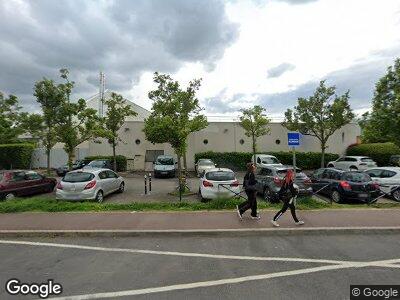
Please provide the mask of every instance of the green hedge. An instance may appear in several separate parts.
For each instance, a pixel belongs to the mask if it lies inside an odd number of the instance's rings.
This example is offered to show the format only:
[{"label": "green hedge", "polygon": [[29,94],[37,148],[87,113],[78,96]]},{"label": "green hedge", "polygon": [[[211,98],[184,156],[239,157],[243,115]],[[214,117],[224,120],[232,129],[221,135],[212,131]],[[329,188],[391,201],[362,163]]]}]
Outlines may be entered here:
[{"label": "green hedge", "polygon": [[[117,170],[118,172],[122,171],[126,171],[127,167],[127,158],[124,156],[120,155],[116,155],[116,160]],[[83,160],[87,163],[88,163],[93,160],[102,159],[107,159],[113,161],[113,156],[88,156]]]},{"label": "green hedge", "polygon": [[367,156],[372,158],[380,166],[385,166],[389,165],[390,155],[400,154],[400,148],[393,143],[388,142],[386,143],[380,143],[362,144],[351,146],[347,149],[347,155],[363,156]]},{"label": "green hedge", "polygon": [[14,144],[0,144],[0,169],[29,169],[31,165],[32,154],[35,148],[35,144],[25,143],[16,143]]},{"label": "green hedge", "polygon": [[[246,170],[246,164],[251,161],[252,153],[248,152],[215,152],[209,151],[195,154],[195,163],[201,158],[208,158],[213,160],[218,166],[225,167],[229,168],[233,170]],[[307,170],[320,168],[321,160],[321,153],[313,152],[296,152],[296,158],[297,166],[302,169]],[[261,154],[268,154],[276,156],[283,164],[292,165],[292,152],[264,152]],[[326,163],[330,161],[335,160],[340,156],[336,154],[326,153],[325,156],[325,161]]]}]

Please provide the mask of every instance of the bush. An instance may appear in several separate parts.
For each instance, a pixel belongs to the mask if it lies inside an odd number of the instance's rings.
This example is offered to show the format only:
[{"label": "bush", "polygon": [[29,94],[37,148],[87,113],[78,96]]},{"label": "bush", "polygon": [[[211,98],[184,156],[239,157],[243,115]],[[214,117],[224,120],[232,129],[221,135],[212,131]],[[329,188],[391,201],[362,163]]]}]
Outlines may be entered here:
[{"label": "bush", "polygon": [[[246,164],[251,161],[252,153],[248,152],[215,152],[209,151],[195,154],[195,163],[201,158],[207,158],[211,159],[219,166],[229,168],[236,171],[242,170],[246,170]],[[320,168],[321,160],[321,153],[313,152],[296,152],[296,164],[299,168],[307,170],[312,169],[316,169]],[[264,152],[261,154],[268,154],[276,156],[283,164],[292,165],[293,157],[292,152]],[[340,156],[336,154],[326,153],[325,156],[325,161],[328,162],[332,160],[335,160]]]},{"label": "bush", "polygon": [[18,143],[14,144],[0,144],[0,169],[30,169],[32,155],[35,148],[35,144],[25,143]]},{"label": "bush", "polygon": [[[116,155],[116,160],[117,170],[118,172],[125,171],[126,171],[127,165],[127,159],[125,156],[121,155]],[[106,159],[111,161],[112,163],[113,161],[113,156],[88,156],[84,159],[85,163],[88,163],[93,160],[102,159]]]},{"label": "bush", "polygon": [[362,144],[351,146],[347,149],[347,155],[362,156],[366,156],[370,157],[380,166],[385,166],[389,165],[390,155],[400,154],[400,148],[393,143],[388,142],[386,143],[380,143]]}]

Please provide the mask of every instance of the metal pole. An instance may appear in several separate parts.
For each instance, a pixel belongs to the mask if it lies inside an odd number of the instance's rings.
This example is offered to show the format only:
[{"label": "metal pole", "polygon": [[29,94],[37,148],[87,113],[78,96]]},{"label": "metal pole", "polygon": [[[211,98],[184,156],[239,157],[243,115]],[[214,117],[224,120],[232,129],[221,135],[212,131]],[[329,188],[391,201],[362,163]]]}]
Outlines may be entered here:
[{"label": "metal pole", "polygon": [[152,187],[151,183],[152,177],[150,172],[149,175],[149,195],[151,193]]},{"label": "metal pole", "polygon": [[144,175],[144,181],[145,195],[147,195],[147,175]]},{"label": "metal pole", "polygon": [[295,147],[292,147],[293,155],[293,159],[294,175],[296,179],[296,152]]},{"label": "metal pole", "polygon": [[181,203],[182,199],[182,175],[179,179],[179,200]]}]

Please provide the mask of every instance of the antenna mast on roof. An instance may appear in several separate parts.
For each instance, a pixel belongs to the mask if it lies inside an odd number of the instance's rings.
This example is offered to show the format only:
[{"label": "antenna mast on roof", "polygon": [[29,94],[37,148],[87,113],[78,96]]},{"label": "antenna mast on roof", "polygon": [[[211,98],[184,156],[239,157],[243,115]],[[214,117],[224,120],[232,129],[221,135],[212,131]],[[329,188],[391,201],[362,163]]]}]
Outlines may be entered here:
[{"label": "antenna mast on roof", "polygon": [[101,70],[100,73],[100,78],[99,95],[99,103],[98,112],[100,117],[103,117],[104,111],[104,102],[105,84],[105,76],[103,72]]}]

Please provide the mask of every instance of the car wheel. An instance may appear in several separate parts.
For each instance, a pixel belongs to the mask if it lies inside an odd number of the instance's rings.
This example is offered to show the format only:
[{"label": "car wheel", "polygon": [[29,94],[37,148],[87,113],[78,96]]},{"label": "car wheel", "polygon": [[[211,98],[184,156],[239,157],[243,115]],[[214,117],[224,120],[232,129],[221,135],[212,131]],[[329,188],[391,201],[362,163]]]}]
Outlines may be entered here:
[{"label": "car wheel", "polygon": [[96,195],[95,199],[98,203],[102,203],[104,199],[104,196],[102,191],[98,191],[98,193]]},{"label": "car wheel", "polygon": [[119,187],[118,191],[119,193],[123,193],[125,188],[125,186],[124,182],[122,182]]},{"label": "car wheel", "polygon": [[263,192],[263,197],[267,202],[271,202],[272,204],[273,200],[273,196],[271,190],[267,187],[266,187]]},{"label": "car wheel", "polygon": [[13,193],[7,193],[5,196],[5,200],[11,200],[15,199],[16,195]]},{"label": "car wheel", "polygon": [[337,190],[333,190],[335,191],[332,191],[331,197],[332,201],[336,203],[340,203],[342,200],[342,198],[340,194]]},{"label": "car wheel", "polygon": [[56,185],[54,184],[52,184],[48,186],[45,191],[46,193],[50,193],[54,191]]},{"label": "car wheel", "polygon": [[400,202],[400,190],[399,188],[393,192],[392,195],[395,201],[396,201]]},{"label": "car wheel", "polygon": [[352,171],[358,171],[358,168],[355,166],[350,166],[349,170]]}]

